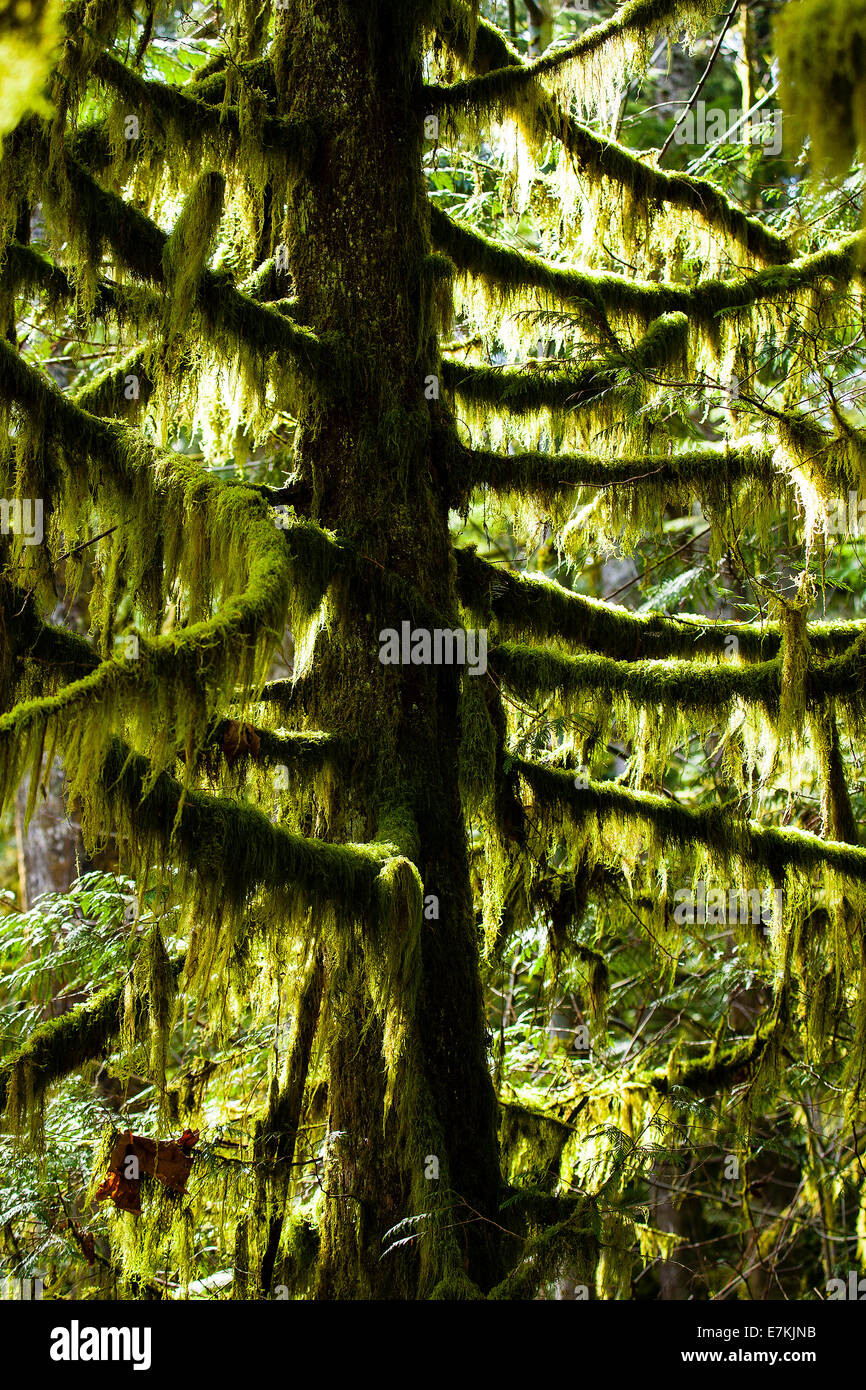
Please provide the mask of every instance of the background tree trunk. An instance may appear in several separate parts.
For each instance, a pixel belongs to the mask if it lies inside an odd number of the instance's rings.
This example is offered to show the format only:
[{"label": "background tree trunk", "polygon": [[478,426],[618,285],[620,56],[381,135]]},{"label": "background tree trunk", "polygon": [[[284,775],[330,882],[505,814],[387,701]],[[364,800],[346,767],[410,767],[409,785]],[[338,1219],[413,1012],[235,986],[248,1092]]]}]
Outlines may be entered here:
[{"label": "background tree trunk", "polygon": [[80,829],[70,816],[66,803],[64,770],[60,760],[55,758],[49,770],[44,768],[33,814],[25,829],[25,812],[30,789],[30,777],[25,777],[16,794],[15,817],[21,905],[29,910],[42,894],[66,891],[77,877],[91,869],[94,865],[85,852]]}]

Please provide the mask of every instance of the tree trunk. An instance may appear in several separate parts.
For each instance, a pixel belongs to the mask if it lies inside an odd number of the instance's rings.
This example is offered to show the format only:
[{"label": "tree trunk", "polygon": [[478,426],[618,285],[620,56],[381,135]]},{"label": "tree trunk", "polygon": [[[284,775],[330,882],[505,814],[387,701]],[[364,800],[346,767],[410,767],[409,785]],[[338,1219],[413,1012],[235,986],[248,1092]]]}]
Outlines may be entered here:
[{"label": "tree trunk", "polygon": [[551,0],[526,0],[526,5],[528,16],[528,30],[529,56],[533,60],[541,56],[544,51],[552,42],[553,32],[553,16]]},{"label": "tree trunk", "polygon": [[[420,961],[414,978],[398,985],[408,995],[417,986],[412,1042],[423,1075],[411,1115],[405,1096],[387,1111],[381,1018],[374,1013],[365,947],[328,952],[329,990],[340,989],[345,1024],[329,1043],[329,1137],[324,1168],[325,1211],[317,1293],[320,1298],[404,1298],[426,1293],[444,1277],[435,1259],[425,1264],[425,1234],[383,1258],[383,1237],[399,1218],[423,1213],[436,1187],[448,1186],[455,1204],[449,1222],[459,1236],[463,1271],[483,1289],[500,1274],[492,1224],[499,1182],[495,1097],[487,1064],[477,938],[458,780],[460,679],[454,666],[383,666],[378,633],[428,609],[456,629],[458,610],[445,481],[434,454],[435,427],[443,409],[430,378],[438,371],[433,292],[441,262],[431,258],[422,163],[424,114],[412,101],[421,74],[416,5],[390,0],[359,6],[310,0],[287,23],[284,66],[287,115],[321,113],[327,133],[315,174],[296,187],[289,208],[287,238],[302,319],[341,353],[344,398],[312,400],[302,418],[301,469],[317,500],[317,519],[357,549],[364,579],[332,587],[329,632],[320,634],[309,713],[315,727],[346,733],[360,751],[330,835],[360,840],[398,838],[419,871],[425,894],[439,901],[421,927]],[[416,613],[379,582],[384,564],[419,598]]]},{"label": "tree trunk", "polygon": [[15,817],[18,858],[20,898],[23,908],[30,909],[41,894],[66,891],[77,877],[93,866],[85,853],[80,829],[71,819],[66,803],[64,770],[59,759],[54,759],[49,772],[44,768],[32,818],[25,829],[24,820],[31,778],[25,777],[16,795]]}]

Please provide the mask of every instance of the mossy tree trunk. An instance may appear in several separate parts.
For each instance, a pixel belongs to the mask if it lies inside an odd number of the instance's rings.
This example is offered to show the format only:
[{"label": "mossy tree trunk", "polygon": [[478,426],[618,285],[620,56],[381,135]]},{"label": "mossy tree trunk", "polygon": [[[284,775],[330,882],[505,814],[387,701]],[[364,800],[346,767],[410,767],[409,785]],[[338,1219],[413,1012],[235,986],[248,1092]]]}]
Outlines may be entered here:
[{"label": "mossy tree trunk", "polygon": [[[419,37],[412,8],[394,3],[359,8],[312,0],[293,26],[287,47],[289,114],[318,111],[328,132],[316,169],[297,189],[286,230],[302,320],[334,345],[344,367],[345,396],[335,404],[314,398],[302,425],[301,469],[317,500],[317,521],[356,544],[370,564],[370,586],[345,585],[335,596],[329,633],[322,634],[309,710],[317,726],[346,733],[357,750],[353,775],[330,832],[370,841],[385,827],[417,865],[429,906],[422,933],[417,1019],[430,1114],[424,1120],[446,1151],[431,1154],[456,1197],[455,1222],[495,1212],[498,1183],[495,1100],[487,1064],[476,928],[458,783],[458,678],[453,667],[381,665],[378,632],[405,616],[388,605],[375,581],[384,567],[413,586],[431,610],[459,626],[455,573],[448,530],[448,499],[435,467],[431,442],[440,406],[424,383],[437,372],[436,337],[430,311],[428,216],[422,175],[423,115],[413,98],[420,75]],[[374,1017],[361,955],[354,955],[343,983],[350,1023],[330,1050],[329,1138],[324,1178],[327,1200],[318,1288],[320,1297],[412,1297],[417,1271],[405,1250],[382,1260],[384,1233],[405,1215],[426,1180],[383,1122],[385,1094],[381,1030]],[[464,1224],[464,1268],[483,1287],[492,1283],[498,1268],[486,1222]]]}]

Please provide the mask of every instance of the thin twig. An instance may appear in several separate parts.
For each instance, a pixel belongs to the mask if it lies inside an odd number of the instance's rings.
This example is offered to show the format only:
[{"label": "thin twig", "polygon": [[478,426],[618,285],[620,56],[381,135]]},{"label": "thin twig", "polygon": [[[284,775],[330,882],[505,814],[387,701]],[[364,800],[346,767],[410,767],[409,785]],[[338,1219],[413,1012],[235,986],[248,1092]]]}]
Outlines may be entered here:
[{"label": "thin twig", "polygon": [[721,48],[722,43],[740,5],[740,0],[734,0],[732,7],[726,18],[707,65],[695,88],[684,110],[679,117],[672,128],[658,155],[657,164],[660,165],[676,133],[696,103],[704,87]]},{"label": "thin twig", "polygon": [[96,543],[100,540],[110,535],[119,528],[117,523],[116,525],[101,533],[81,543],[70,550],[60,555],[55,563],[59,563],[64,560],[74,556],[84,549]]}]

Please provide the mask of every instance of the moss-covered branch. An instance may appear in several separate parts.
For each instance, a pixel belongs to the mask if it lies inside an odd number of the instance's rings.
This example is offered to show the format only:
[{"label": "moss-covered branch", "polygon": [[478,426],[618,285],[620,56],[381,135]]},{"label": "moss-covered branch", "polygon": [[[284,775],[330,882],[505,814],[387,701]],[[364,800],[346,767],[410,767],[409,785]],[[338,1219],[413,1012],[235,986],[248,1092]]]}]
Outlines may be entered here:
[{"label": "moss-covered branch", "polygon": [[545,501],[577,487],[625,487],[655,491],[688,489],[700,495],[709,487],[715,492],[755,478],[769,486],[778,475],[774,470],[773,449],[759,441],[734,444],[707,445],[667,455],[646,454],[605,458],[597,455],[532,452],[507,454],[484,450],[461,450],[452,461],[452,479],[462,501],[468,499],[476,488],[485,487],[498,494],[533,496]]},{"label": "moss-covered branch", "polygon": [[83,677],[99,665],[99,656],[85,639],[66,629],[43,622],[39,618],[32,593],[10,583],[5,578],[0,580],[0,629],[3,633],[2,659],[0,663],[0,714],[5,713],[15,700],[20,687],[40,693],[53,687],[56,682],[65,682]]},{"label": "moss-covered branch", "polygon": [[[75,301],[75,289],[67,274],[38,249],[12,239],[4,246],[2,264],[0,271],[0,285],[16,294],[30,294],[37,291],[46,294],[50,308],[55,308],[60,304]],[[100,316],[115,307],[114,288],[102,281],[94,308],[95,313]]]},{"label": "moss-covered branch", "polygon": [[725,664],[695,660],[622,662],[594,654],[572,657],[519,644],[503,643],[491,651],[488,661],[496,677],[501,677],[508,688],[529,702],[554,696],[560,703],[590,691],[609,697],[626,696],[632,705],[654,708],[664,705],[691,711],[718,711],[738,699],[773,708],[778,702],[781,678],[781,659],[751,664]]},{"label": "moss-covered branch", "polygon": [[[40,621],[36,613],[32,596],[13,586],[3,584],[0,616],[6,636],[8,657],[25,671],[23,682],[35,697],[45,697],[56,685],[65,687],[106,668],[93,646],[84,638],[64,628]],[[293,732],[277,734],[269,729],[239,723],[235,720],[221,719],[213,728],[206,745],[207,750],[220,749],[231,763],[241,756],[251,756],[255,762],[270,766],[283,766],[301,776],[317,775],[327,768],[333,768],[346,754],[345,740],[338,736],[316,731]],[[19,729],[16,710],[3,710],[0,719],[7,713]],[[21,717],[24,725],[34,717],[35,705]],[[65,708],[62,695],[59,708]]]},{"label": "moss-covered branch", "polygon": [[[736,242],[752,256],[772,265],[792,259],[786,240],[743,211],[709,180],[663,172],[616,142],[602,138],[572,118],[536,81],[525,91],[510,94],[507,82],[488,96],[493,107],[511,106],[532,139],[538,136],[563,143],[581,171],[594,180],[609,179],[630,193],[637,204],[668,205],[696,216],[716,232]],[[494,26],[480,17],[473,35],[464,23],[465,7],[461,0],[454,0],[454,21],[442,34],[460,61],[478,75],[494,74],[500,82],[499,71],[524,64],[515,49]],[[426,110],[449,109],[451,86],[428,86],[425,91]]]},{"label": "moss-covered branch", "polygon": [[[782,686],[783,656],[749,664],[707,662],[694,659],[619,661],[600,655],[569,656],[516,643],[502,643],[491,651],[489,659],[493,671],[515,693],[529,702],[552,697],[563,703],[590,691],[602,697],[624,696],[635,706],[721,713],[737,700],[761,706],[773,716],[777,715]],[[838,698],[859,709],[866,693],[866,636],[861,636],[845,653],[823,662],[812,660],[804,677],[805,696],[810,704]]]},{"label": "moss-covered branch", "polygon": [[659,794],[632,791],[612,782],[591,782],[576,786],[573,774],[518,758],[514,764],[538,801],[557,805],[578,823],[590,817],[602,820],[609,817],[651,829],[656,841],[665,845],[701,845],[719,854],[729,863],[733,857],[761,867],[782,878],[788,868],[808,873],[814,869],[828,867],[856,882],[866,882],[866,850],[846,844],[826,841],[815,835],[800,830],[780,830],[735,818],[721,805],[695,811]]},{"label": "moss-covered branch", "polygon": [[214,729],[209,745],[223,750],[230,761],[247,753],[257,762],[270,766],[283,766],[302,777],[320,774],[325,768],[334,768],[346,751],[346,745],[339,736],[317,731],[298,731],[280,735],[259,726],[243,726],[246,735],[237,746],[237,721],[221,720]]},{"label": "moss-covered branch", "polygon": [[[177,580],[186,586],[189,622],[152,641],[141,636],[136,659],[109,660],[59,693],[20,705],[4,717],[2,732],[4,790],[16,784],[30,758],[38,759],[48,730],[73,742],[82,736],[93,754],[97,743],[132,721],[160,766],[167,766],[181,747],[189,753],[200,744],[223,701],[231,696],[238,681],[248,689],[263,681],[273,647],[289,621],[301,648],[314,629],[324,593],[341,562],[342,551],[321,529],[303,522],[281,530],[273,522],[265,499],[254,489],[224,483],[178,453],[158,450],[120,424],[91,417],[29,367],[7,343],[0,343],[0,400],[13,401],[38,423],[42,450],[49,456],[55,446],[66,466],[55,474],[60,503],[70,490],[77,511],[89,491],[101,517],[116,521],[108,542],[112,569],[124,563],[126,584],[159,617],[162,600]],[[87,718],[99,710],[99,722],[85,733]],[[106,639],[111,631],[111,609],[103,621]]]},{"label": "moss-covered branch", "polygon": [[[136,416],[146,406],[154,389],[154,363],[159,361],[160,342],[156,339],[143,343],[83,387],[71,393],[76,402],[95,415]],[[55,310],[62,303],[74,306],[77,298],[76,289],[66,272],[40,251],[12,240],[8,245],[0,274],[0,284],[17,294],[39,291],[46,295],[50,309]],[[113,314],[121,329],[126,325],[162,328],[164,322],[165,298],[157,290],[141,285],[127,286],[97,276],[95,283],[94,315],[101,318]],[[270,258],[250,284],[240,291],[242,298],[258,302],[268,300],[277,275],[274,258]],[[269,312],[277,313],[291,325],[299,323],[293,312],[295,302],[284,300],[264,305]],[[137,397],[128,399],[125,388],[131,374],[137,378]],[[172,364],[172,374],[175,378],[188,364],[182,359]],[[235,339],[236,344],[248,342],[243,330]],[[290,501],[288,496],[274,500]]]},{"label": "moss-covered branch", "polygon": [[[214,618],[202,620],[152,642],[140,637],[136,659],[107,659],[54,694],[40,696],[17,705],[0,717],[0,799],[10,796],[27,767],[38,763],[48,734],[74,754],[84,747],[90,757],[107,742],[113,729],[124,729],[132,719],[166,767],[179,750],[193,752],[214,709],[239,675],[250,681],[259,649],[281,633],[289,600],[287,584],[289,541],[265,520],[258,539],[260,553],[251,563],[248,589],[226,601]],[[264,757],[300,767],[326,752],[311,739],[301,747],[266,733],[264,737]]]},{"label": "moss-covered branch", "polygon": [[248,804],[183,788],[173,776],[164,772],[154,779],[149,761],[116,739],[111,742],[97,778],[105,809],[113,808],[122,831],[139,853],[151,852],[155,860],[181,862],[188,877],[195,876],[219,902],[220,894],[227,909],[245,904],[258,889],[289,893],[296,892],[320,906],[337,903],[350,915],[373,911],[379,874],[395,847],[384,842],[367,845],[339,845],[304,837],[272,823],[265,813]]},{"label": "moss-covered branch", "polygon": [[623,54],[631,49],[648,56],[647,46],[662,32],[674,36],[685,28],[697,33],[698,26],[711,21],[719,7],[715,0],[627,0],[615,14],[589,28],[571,43],[554,47],[540,57],[528,63],[522,62],[516,71],[515,52],[504,40],[501,46],[484,34],[480,47],[495,68],[482,77],[477,77],[449,87],[449,106],[461,107],[475,103],[485,107],[507,94],[510,100],[516,100],[521,92],[545,75],[567,66],[576,66],[598,57],[608,44],[616,49],[615,60],[623,77]]},{"label": "moss-covered branch", "polygon": [[633,386],[633,373],[659,369],[682,361],[685,355],[688,323],[684,315],[671,313],[656,320],[630,353],[607,358],[579,371],[564,371],[560,362],[539,361],[532,368],[486,367],[461,364],[445,358],[440,369],[444,385],[465,401],[519,412],[530,412],[545,408],[562,412],[574,410],[617,388],[626,378]]},{"label": "moss-covered branch", "polygon": [[[155,388],[153,361],[159,347],[154,340],[139,346],[94,378],[73,389],[70,393],[76,404],[94,416],[136,419],[145,410],[153,395]],[[131,377],[135,379],[137,394],[131,397],[127,389]],[[174,375],[182,373],[185,364],[180,361]]]},{"label": "moss-covered branch", "polygon": [[99,666],[99,656],[89,643],[66,629],[42,622],[34,640],[20,654],[24,661],[43,665],[49,669],[52,677],[59,677],[64,680],[73,680],[86,674]]},{"label": "moss-covered branch", "polygon": [[[49,1086],[76,1071],[86,1063],[106,1056],[124,1027],[126,981],[106,988],[67,1013],[39,1024],[12,1056],[0,1062],[0,1115],[6,1111],[7,1103],[18,1097],[39,1101]],[[176,982],[183,968],[185,957],[182,953],[170,958],[170,967]]]},{"label": "moss-covered branch", "polygon": [[[174,451],[160,450],[118,421],[100,419],[61,391],[26,361],[7,343],[0,341],[0,402],[16,406],[36,423],[42,442],[57,445],[67,462],[78,466],[89,481],[96,501],[102,492],[113,501],[121,497],[141,499],[143,492],[158,509],[170,508],[177,524],[179,510],[195,513],[199,521],[209,521],[214,532],[218,529],[218,512],[221,507],[234,508],[246,505],[267,518],[263,490],[220,479]],[[317,531],[322,544],[320,559],[327,553],[336,560],[336,548],[329,544],[323,532]],[[80,399],[101,398],[100,379],[88,387]],[[300,532],[285,530],[284,538],[291,549],[290,533],[300,537]],[[311,551],[304,555],[306,565],[317,564]],[[273,537],[269,535],[265,550],[271,550]],[[282,502],[296,495],[290,491],[288,497],[278,496]],[[163,526],[170,518],[162,515]]]},{"label": "moss-covered branch", "polygon": [[[146,283],[165,291],[168,286],[163,262],[168,236],[137,208],[115,193],[103,188],[80,162],[67,153],[62,160],[62,177],[55,168],[39,185],[51,215],[65,228],[74,245],[87,244],[89,264],[98,263],[101,247],[106,243],[122,266]],[[198,279],[194,301],[205,332],[219,343],[226,339],[265,360],[275,353],[313,383],[325,383],[335,368],[329,351],[310,330],[236,289],[227,275],[203,269]],[[50,168],[48,139],[37,123],[31,122],[26,131],[30,138],[29,164],[35,169]]]},{"label": "moss-covered branch", "polygon": [[608,314],[633,315],[644,324],[663,314],[681,312],[698,325],[711,328],[718,315],[790,296],[825,279],[845,285],[861,274],[864,233],[856,233],[833,245],[783,266],[774,266],[728,278],[703,280],[691,287],[672,283],[644,281],[607,272],[583,272],[505,246],[454,221],[439,208],[431,204],[431,231],[434,244],[449,256],[459,270],[480,276],[508,295],[533,287],[555,297],[587,304]]},{"label": "moss-covered branch", "polygon": [[665,1095],[676,1089],[682,1089],[700,1097],[715,1095],[750,1081],[756,1074],[768,1052],[772,1053],[780,1039],[782,1027],[779,1017],[774,1011],[759,1021],[753,1034],[746,1038],[720,1047],[713,1045],[699,1056],[687,1059],[677,1055],[669,1068],[652,1072],[640,1078],[641,1083],[649,1085],[660,1094]]},{"label": "moss-covered branch", "polygon": [[[622,661],[703,656],[720,657],[730,650],[730,638],[736,638],[740,656],[750,661],[767,661],[778,655],[783,637],[778,623],[749,624],[706,619],[697,615],[636,614],[604,601],[569,592],[556,583],[542,579],[521,578],[478,557],[471,548],[459,548],[455,551],[461,601],[483,624],[495,619],[504,633],[538,642],[551,638]],[[813,651],[829,655],[842,655],[866,630],[864,621],[809,624],[808,632]]]},{"label": "moss-covered branch", "polygon": [[[146,112],[157,124],[159,132],[187,145],[198,146],[206,139],[217,140],[225,149],[225,158],[238,154],[244,135],[237,107],[211,104],[200,96],[201,86],[194,95],[181,88],[157,81],[144,80],[116,58],[107,53],[101,53],[93,64],[92,72],[101,82],[124,98],[136,112]],[[306,172],[315,160],[319,143],[318,133],[313,122],[264,115],[256,132],[264,152],[277,152],[292,172]],[[224,90],[224,81],[213,85]],[[149,129],[148,136],[153,140],[155,132]]]}]

